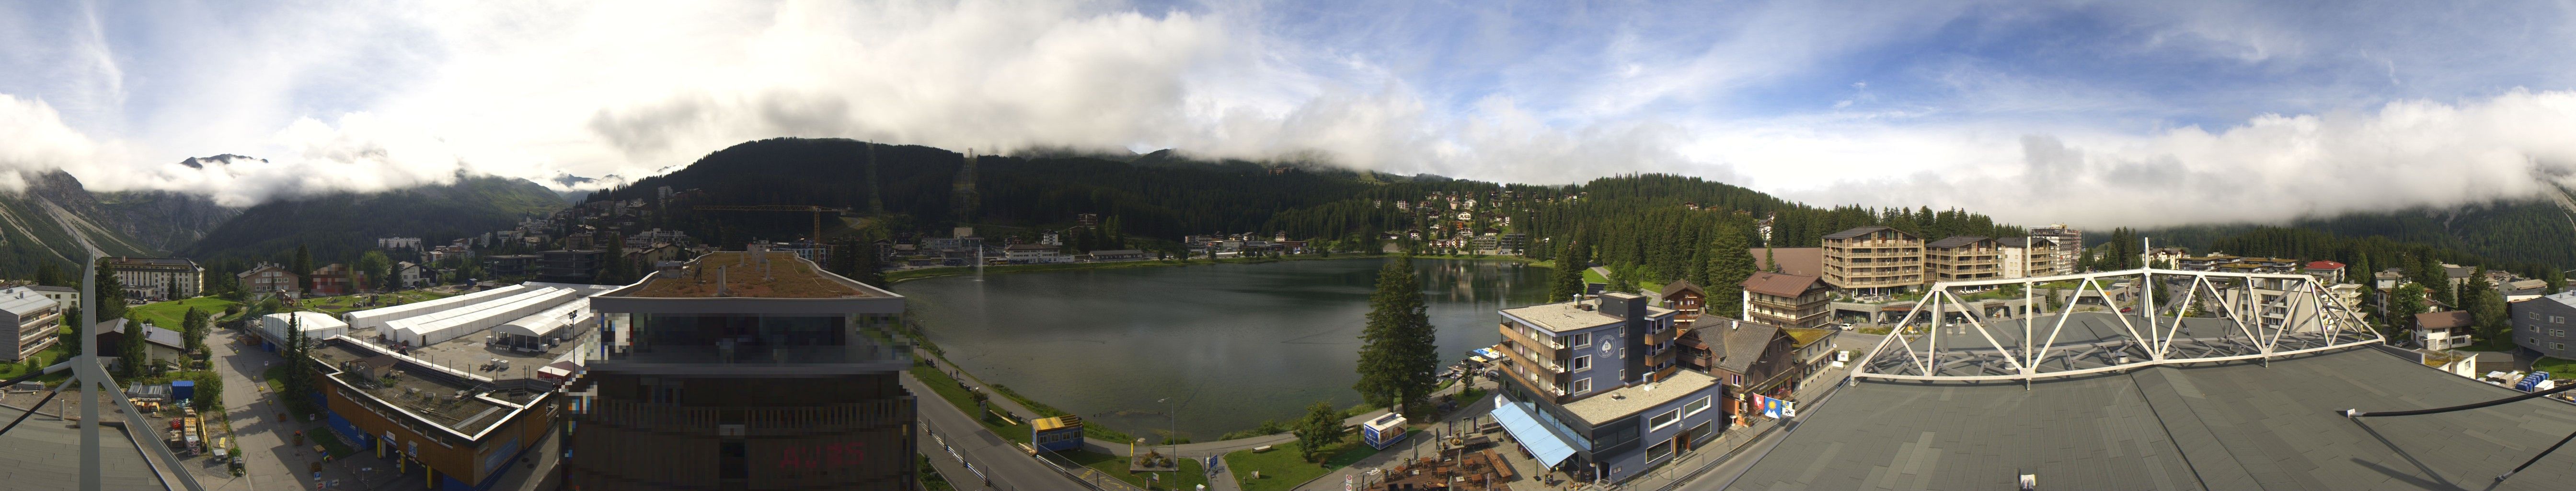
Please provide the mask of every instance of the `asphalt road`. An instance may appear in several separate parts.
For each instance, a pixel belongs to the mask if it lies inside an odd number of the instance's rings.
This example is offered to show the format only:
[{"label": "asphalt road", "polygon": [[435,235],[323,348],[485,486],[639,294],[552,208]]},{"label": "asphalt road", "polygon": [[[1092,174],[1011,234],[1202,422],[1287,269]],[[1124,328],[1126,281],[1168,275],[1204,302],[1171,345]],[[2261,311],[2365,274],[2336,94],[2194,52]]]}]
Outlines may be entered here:
[{"label": "asphalt road", "polygon": [[[1082,485],[1020,451],[1011,441],[990,433],[961,410],[936,394],[907,372],[903,377],[904,386],[916,396],[921,427],[939,436],[921,435],[919,453],[926,455],[948,480],[962,490],[1045,491],[1082,489]],[[987,487],[971,473],[964,469],[950,453],[951,449],[991,479],[992,486]]]}]

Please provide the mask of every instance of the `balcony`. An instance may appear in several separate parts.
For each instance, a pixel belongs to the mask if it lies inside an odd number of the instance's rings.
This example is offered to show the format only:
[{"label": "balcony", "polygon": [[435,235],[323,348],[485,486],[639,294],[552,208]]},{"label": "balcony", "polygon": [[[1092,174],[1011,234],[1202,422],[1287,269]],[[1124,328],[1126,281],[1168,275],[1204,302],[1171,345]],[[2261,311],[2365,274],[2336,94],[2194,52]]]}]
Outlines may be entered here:
[{"label": "balcony", "polygon": [[1525,387],[1535,391],[1552,395],[1561,401],[1566,396],[1566,392],[1558,385],[1541,383],[1532,380],[1517,370],[1502,370],[1509,378]]},{"label": "balcony", "polygon": [[1565,353],[1567,347],[1552,340],[1553,338],[1542,339],[1522,334],[1519,330],[1512,328],[1510,324],[1505,324],[1500,330],[1505,340],[1517,344],[1537,350],[1546,351],[1551,358],[1562,357]]},{"label": "balcony", "polygon": [[907,348],[868,343],[840,346],[797,346],[739,342],[728,342],[713,346],[687,345],[635,345],[613,348],[604,361],[612,363],[691,365],[777,366],[844,364],[911,363],[911,354]]}]

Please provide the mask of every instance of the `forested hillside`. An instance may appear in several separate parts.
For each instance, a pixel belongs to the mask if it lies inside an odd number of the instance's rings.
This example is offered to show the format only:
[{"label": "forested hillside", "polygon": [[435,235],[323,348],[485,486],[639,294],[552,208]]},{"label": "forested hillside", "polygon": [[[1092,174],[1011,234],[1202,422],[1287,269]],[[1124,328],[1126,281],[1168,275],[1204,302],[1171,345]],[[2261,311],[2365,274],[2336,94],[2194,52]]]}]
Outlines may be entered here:
[{"label": "forested hillside", "polygon": [[2539,277],[2543,271],[2562,270],[2576,265],[2576,226],[2571,226],[2570,214],[2548,200],[2502,201],[2450,209],[2421,208],[2399,212],[2346,214],[2330,218],[2300,220],[2283,226],[2227,225],[2201,225],[2148,230],[2142,233],[2157,240],[2159,245],[2181,245],[2198,252],[2216,251],[2242,255],[2276,255],[2290,257],[2330,258],[2351,264],[2366,256],[2379,260],[2370,263],[2376,267],[2393,267],[2388,256],[2433,254],[2455,264],[2478,264]]},{"label": "forested hillside", "polygon": [[365,194],[341,193],[272,201],[249,208],[205,234],[204,238],[177,252],[201,263],[276,261],[301,246],[308,247],[317,263],[344,262],[375,246],[375,239],[385,237],[422,237],[433,243],[513,227],[521,218],[545,214],[564,207],[563,202],[549,189],[527,180],[487,177],[461,177],[456,183]]}]

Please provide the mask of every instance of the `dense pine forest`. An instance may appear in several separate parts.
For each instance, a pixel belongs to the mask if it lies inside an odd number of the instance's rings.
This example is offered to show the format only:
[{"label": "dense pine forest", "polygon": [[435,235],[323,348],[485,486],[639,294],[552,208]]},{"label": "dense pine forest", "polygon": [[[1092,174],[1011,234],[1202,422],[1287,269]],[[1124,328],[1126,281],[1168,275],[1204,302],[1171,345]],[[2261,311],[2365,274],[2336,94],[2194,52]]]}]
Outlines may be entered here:
[{"label": "dense pine forest", "polygon": [[[1070,229],[1079,215],[1093,214],[1113,223],[1118,243],[1085,237],[1088,248],[1130,247],[1169,252],[1182,235],[1223,233],[1284,234],[1294,240],[1313,240],[1337,250],[1375,251],[1387,245],[1426,251],[1414,237],[1492,231],[1529,233],[1529,256],[1548,260],[1574,246],[1588,263],[1607,265],[1636,281],[1705,280],[1712,252],[1737,245],[1762,246],[1759,221],[1771,218],[1770,246],[1813,247],[1823,234],[1858,226],[1885,225],[1932,239],[1960,235],[2014,237],[2026,232],[1970,210],[1810,205],[1727,184],[1679,175],[1649,174],[1606,177],[1575,185],[1526,185],[1358,172],[1321,166],[1190,160],[1163,151],[1140,157],[1073,154],[973,157],[930,147],[875,144],[851,140],[782,138],[749,142],[712,153],[680,171],[592,194],[588,200],[639,199],[661,207],[653,225],[682,230],[721,244],[761,238],[787,240],[810,235],[811,218],[801,214],[697,211],[690,205],[814,205],[846,209],[859,220],[840,222],[827,237],[944,237],[952,226],[975,226],[984,237],[1034,237],[1038,230]],[[2429,257],[2457,264],[2485,266],[2539,277],[2576,259],[2564,242],[2573,235],[2565,215],[2545,204],[2480,207],[2448,216],[2399,214],[2302,222],[2289,227],[2217,226],[2144,230],[2097,230],[2087,238],[2096,245],[2117,242],[2086,264],[2099,268],[2135,267],[2138,236],[2207,252],[2335,260],[2371,268]],[[657,194],[667,185],[678,197],[665,204]]]}]

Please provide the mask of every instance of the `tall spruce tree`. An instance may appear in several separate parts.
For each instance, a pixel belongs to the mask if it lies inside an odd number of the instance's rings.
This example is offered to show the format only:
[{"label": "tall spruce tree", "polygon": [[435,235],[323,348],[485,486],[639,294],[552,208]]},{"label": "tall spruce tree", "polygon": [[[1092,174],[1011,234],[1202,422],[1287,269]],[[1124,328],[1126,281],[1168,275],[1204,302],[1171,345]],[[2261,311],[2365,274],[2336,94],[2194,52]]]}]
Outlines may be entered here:
[{"label": "tall spruce tree", "polygon": [[125,318],[117,349],[120,359],[119,366],[123,375],[130,378],[139,378],[146,372],[149,356],[144,325],[139,319]]},{"label": "tall spruce tree", "polygon": [[1578,246],[1571,241],[1556,254],[1556,271],[1552,272],[1549,303],[1568,301],[1575,295],[1585,293],[1583,270],[1585,262]]},{"label": "tall spruce tree", "polygon": [[2487,270],[2480,266],[2470,280],[2469,286],[2463,289],[2461,295],[2465,304],[2462,308],[2471,312],[2477,334],[2475,339],[2488,340],[2507,340],[2511,335],[2510,314],[2502,295],[2487,280]]},{"label": "tall spruce tree", "polygon": [[1402,413],[1420,417],[1428,407],[1424,403],[1438,382],[1434,375],[1440,363],[1435,329],[1428,320],[1420,283],[1408,258],[1395,258],[1381,268],[1362,337],[1363,343],[1357,368],[1362,378],[1354,387],[1369,403],[1401,408]]},{"label": "tall spruce tree", "polygon": [[299,279],[298,291],[309,291],[312,286],[314,268],[313,259],[308,247],[299,244],[292,258],[292,271]]},{"label": "tall spruce tree", "polygon": [[2384,319],[2387,324],[2388,334],[2395,335],[2413,328],[2413,322],[2416,314],[2424,312],[2427,289],[2419,283],[2405,282],[2392,289],[2387,304],[2389,308]]},{"label": "tall spruce tree", "polygon": [[102,257],[97,266],[94,276],[94,290],[83,293],[97,299],[98,311],[96,318],[103,322],[111,320],[124,318],[127,308],[124,302],[125,297],[125,288],[111,263]]},{"label": "tall spruce tree", "polygon": [[1717,230],[1715,242],[1711,244],[1709,254],[1710,260],[1707,265],[1709,284],[1702,286],[1708,296],[1704,305],[1715,308],[1714,312],[1727,317],[1738,317],[1742,315],[1740,302],[1729,301],[1741,297],[1741,284],[1755,272],[1755,266],[1748,247],[1745,232],[1730,225],[1723,225]]}]

